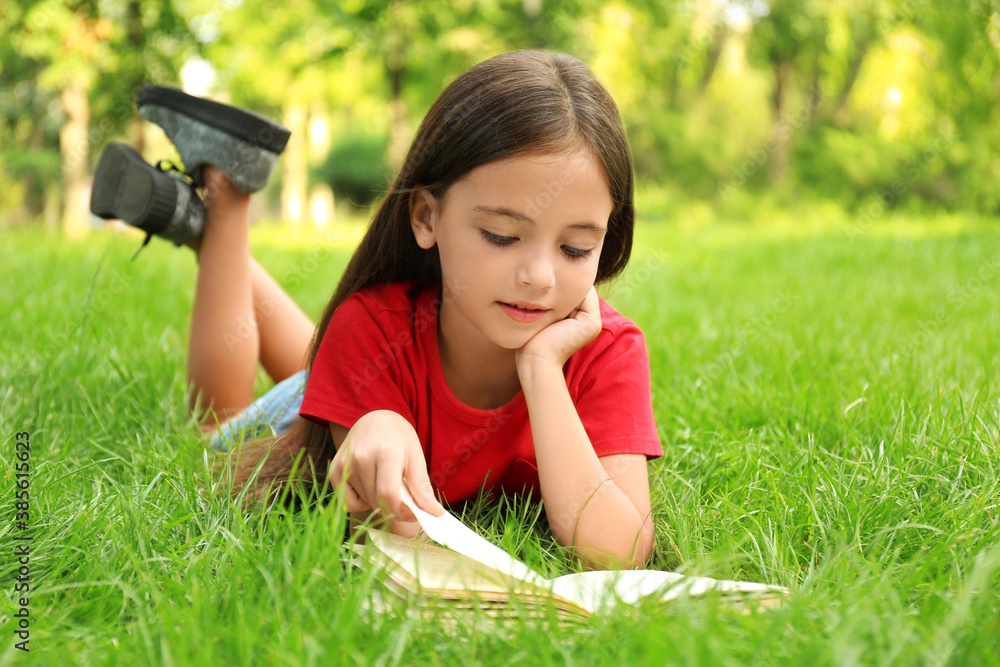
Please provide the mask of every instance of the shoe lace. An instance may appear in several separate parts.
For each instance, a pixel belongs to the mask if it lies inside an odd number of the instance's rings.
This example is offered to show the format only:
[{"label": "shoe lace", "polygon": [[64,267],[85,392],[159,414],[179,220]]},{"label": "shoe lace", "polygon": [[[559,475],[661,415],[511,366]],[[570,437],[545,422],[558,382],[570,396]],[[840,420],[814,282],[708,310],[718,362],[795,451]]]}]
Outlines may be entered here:
[{"label": "shoe lace", "polygon": [[155,167],[160,170],[166,172],[173,172],[177,174],[190,184],[194,185],[195,181],[191,174],[176,165],[172,160],[162,159],[156,163]]}]

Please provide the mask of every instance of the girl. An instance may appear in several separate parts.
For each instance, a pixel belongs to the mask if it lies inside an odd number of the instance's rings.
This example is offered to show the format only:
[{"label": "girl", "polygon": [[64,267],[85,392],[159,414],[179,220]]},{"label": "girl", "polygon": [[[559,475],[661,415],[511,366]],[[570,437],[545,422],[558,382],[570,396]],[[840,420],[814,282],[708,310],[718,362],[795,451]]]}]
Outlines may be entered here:
[{"label": "girl", "polygon": [[[209,431],[217,419],[230,419],[214,437],[221,448],[247,423],[275,418],[277,436],[242,445],[233,452],[236,491],[245,486],[266,453],[257,486],[289,481],[297,456],[335,488],[343,487],[349,512],[384,511],[395,533],[414,536],[419,527],[399,497],[403,484],[423,509],[440,516],[443,506],[472,497],[483,487],[509,493],[527,490],[539,492],[555,539],[590,566],[641,566],[654,548],[647,459],[663,455],[651,409],[648,359],[641,331],[597,296],[594,286],[621,273],[630,255],[634,220],[632,168],[624,131],[614,102],[582,62],[564,55],[521,50],[497,56],[470,69],[447,87],[424,118],[400,171],[351,260],[316,329],[249,254],[249,194],[232,184],[238,165],[217,169],[208,153],[197,172],[207,194],[203,224],[194,238],[167,237],[192,246],[198,254],[199,270],[191,328],[188,375]],[[278,385],[252,406],[254,377],[258,360]],[[256,326],[234,343],[234,331],[249,321]],[[171,134],[189,168],[182,137]]]}]

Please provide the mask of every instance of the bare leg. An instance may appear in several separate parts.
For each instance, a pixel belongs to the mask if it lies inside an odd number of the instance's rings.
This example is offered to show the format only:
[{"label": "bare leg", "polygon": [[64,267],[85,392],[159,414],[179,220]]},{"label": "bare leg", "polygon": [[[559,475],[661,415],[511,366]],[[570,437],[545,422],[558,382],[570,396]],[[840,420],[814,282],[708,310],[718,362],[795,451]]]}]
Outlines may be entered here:
[{"label": "bare leg", "polygon": [[188,378],[192,389],[191,408],[207,427],[233,416],[252,402],[255,375],[259,351],[259,337],[253,315],[249,241],[249,195],[238,190],[220,170],[206,166],[204,173],[207,194],[205,231],[199,244],[194,244],[199,255],[199,268],[193,305],[188,354]]},{"label": "bare leg", "polygon": [[305,368],[307,350],[315,330],[315,325],[301,309],[260,265],[251,258],[250,263],[254,310],[259,337],[259,359],[270,378],[276,383]]},{"label": "bare leg", "polygon": [[192,315],[188,355],[188,377],[192,390],[192,407],[206,430],[236,415],[253,401],[257,362],[263,362],[265,369],[276,382],[304,367],[306,350],[313,332],[313,325],[293,301],[249,255],[249,195],[232,185],[220,170],[207,166],[204,175],[208,195],[205,231],[200,241],[190,244],[199,255],[199,268]]}]

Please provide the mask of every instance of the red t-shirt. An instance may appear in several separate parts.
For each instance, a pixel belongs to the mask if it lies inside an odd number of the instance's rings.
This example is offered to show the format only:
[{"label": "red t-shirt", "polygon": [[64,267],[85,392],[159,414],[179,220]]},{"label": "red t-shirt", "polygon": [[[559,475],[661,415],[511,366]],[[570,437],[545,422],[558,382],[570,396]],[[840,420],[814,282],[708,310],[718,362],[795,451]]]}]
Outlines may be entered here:
[{"label": "red t-shirt", "polygon": [[[540,489],[526,402],[522,391],[501,408],[487,410],[470,407],[456,398],[447,386],[440,360],[437,333],[440,286],[418,290],[413,282],[368,287],[352,295],[334,313],[313,364],[299,415],[323,426],[335,423],[350,429],[358,419],[372,410],[385,409],[399,413],[413,425],[423,447],[431,482],[447,502],[453,503],[473,497],[482,486],[508,493]],[[601,299],[602,330],[596,339],[573,355],[564,367],[568,390],[597,456],[640,453],[652,459],[663,454],[652,412],[648,356],[641,330]]]}]

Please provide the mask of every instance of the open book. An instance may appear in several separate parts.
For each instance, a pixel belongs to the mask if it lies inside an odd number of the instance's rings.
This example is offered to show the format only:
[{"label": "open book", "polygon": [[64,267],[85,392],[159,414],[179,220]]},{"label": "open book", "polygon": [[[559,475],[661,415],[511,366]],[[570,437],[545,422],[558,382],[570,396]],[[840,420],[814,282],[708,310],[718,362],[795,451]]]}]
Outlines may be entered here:
[{"label": "open book", "polygon": [[492,616],[502,617],[544,614],[549,604],[566,620],[581,619],[619,604],[635,604],[646,598],[668,601],[685,596],[708,596],[746,612],[778,606],[789,596],[787,588],[757,583],[721,580],[653,570],[591,571],[547,579],[475,533],[449,513],[435,517],[419,509],[404,488],[402,497],[429,537],[447,548],[377,530],[368,530],[368,545],[355,545],[355,551],[376,567],[384,568],[386,589],[399,596],[417,595],[432,598],[454,609],[477,608]]}]

